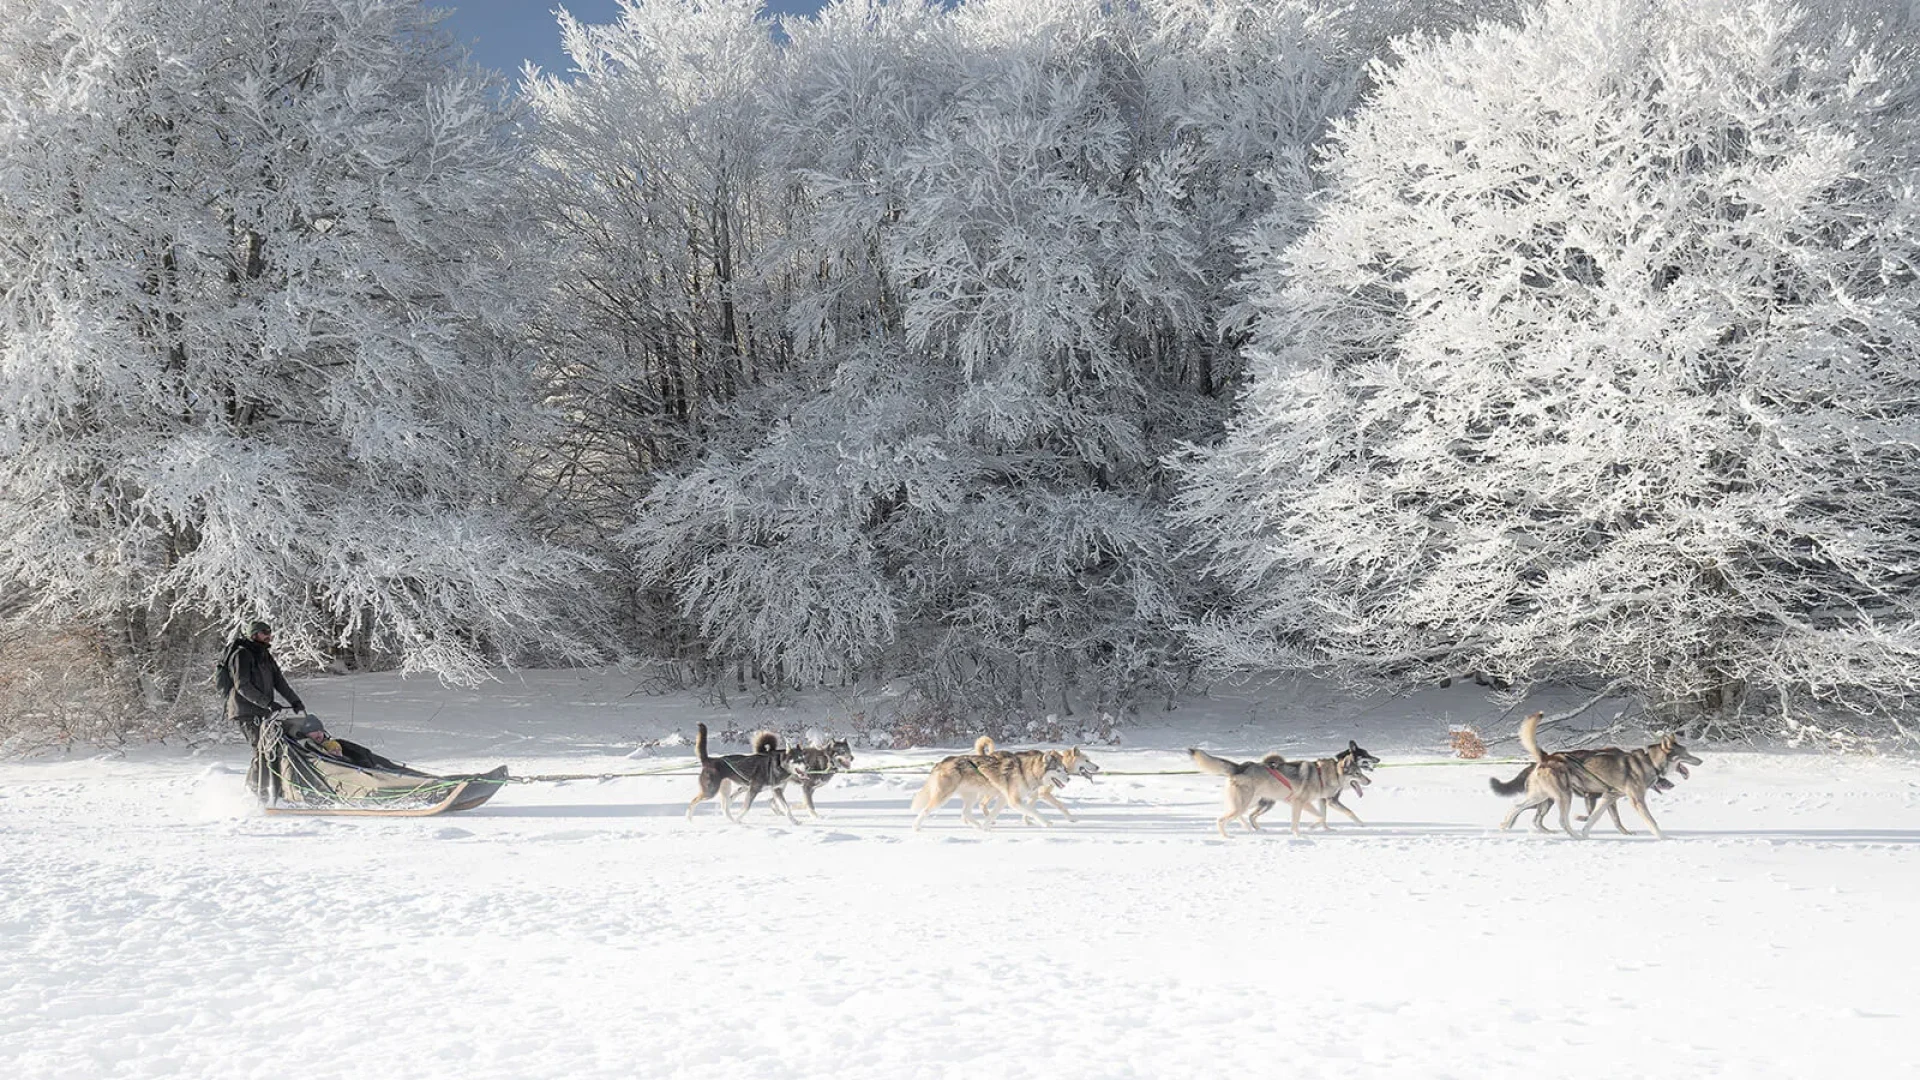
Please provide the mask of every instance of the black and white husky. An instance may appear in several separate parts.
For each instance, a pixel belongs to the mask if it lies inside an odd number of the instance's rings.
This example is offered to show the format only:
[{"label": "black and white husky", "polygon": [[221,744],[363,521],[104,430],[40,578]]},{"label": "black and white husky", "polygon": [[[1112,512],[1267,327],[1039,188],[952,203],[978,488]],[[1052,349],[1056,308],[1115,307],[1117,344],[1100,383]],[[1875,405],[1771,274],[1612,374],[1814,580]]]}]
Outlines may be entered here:
[{"label": "black and white husky", "polygon": [[[837,739],[823,747],[796,747],[789,752],[796,768],[790,780],[800,783],[805,805],[811,816],[817,818],[821,816],[814,805],[813,792],[839,772],[852,768],[853,758],[849,743],[844,739]],[[784,800],[784,782],[777,790]]]},{"label": "black and white husky", "polygon": [[773,802],[793,824],[798,824],[784,796],[784,784],[804,777],[804,766],[796,761],[792,750],[779,748],[778,736],[768,732],[755,733],[752,754],[709,756],[707,748],[708,733],[705,723],[697,724],[696,755],[700,764],[699,792],[688,806],[687,817],[691,820],[694,808],[700,803],[717,795],[721,797],[723,810],[730,820],[738,822],[731,805],[732,792],[737,787],[745,789],[748,795],[739,816],[744,817],[761,791],[770,789]]}]

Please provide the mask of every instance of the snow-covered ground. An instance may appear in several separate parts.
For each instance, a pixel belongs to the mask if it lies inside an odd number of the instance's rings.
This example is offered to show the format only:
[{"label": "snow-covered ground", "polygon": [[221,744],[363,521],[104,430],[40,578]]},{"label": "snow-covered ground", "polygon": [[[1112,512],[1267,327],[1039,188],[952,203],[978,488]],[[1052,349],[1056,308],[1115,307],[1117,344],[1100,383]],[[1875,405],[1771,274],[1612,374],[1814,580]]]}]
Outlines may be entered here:
[{"label": "snow-covered ground", "polygon": [[[730,826],[711,805],[686,822],[692,779],[672,776],[512,785],[478,812],[408,820],[264,818],[248,806],[239,743],[0,765],[0,1077],[246,1077],[888,1077],[1805,1076],[1912,1069],[1920,1009],[1920,769],[1909,762],[1704,749],[1705,765],[1653,805],[1671,838],[1620,837],[1603,824],[1588,843],[1494,828],[1506,807],[1485,785],[1516,767],[1442,762],[1448,721],[1477,720],[1490,735],[1511,730],[1466,688],[1369,706],[1278,686],[1223,696],[1126,728],[1123,746],[1093,751],[1108,770],[1179,770],[1190,742],[1230,754],[1333,751],[1352,736],[1388,761],[1356,808],[1369,824],[1293,840],[1282,828],[1218,839],[1219,780],[1195,775],[1114,776],[1066,790],[1080,824],[975,832],[950,809],[916,836],[907,807],[917,774],[843,776],[819,794],[826,821],[791,826],[761,805],[747,826]],[[430,769],[510,764],[518,774],[645,771],[689,760],[689,746],[635,747],[692,727],[818,726],[834,709],[822,702],[725,714],[685,696],[648,697],[619,672],[537,673],[466,693],[387,676],[295,682],[337,731]],[[859,766],[920,762],[936,754],[860,750]]]}]

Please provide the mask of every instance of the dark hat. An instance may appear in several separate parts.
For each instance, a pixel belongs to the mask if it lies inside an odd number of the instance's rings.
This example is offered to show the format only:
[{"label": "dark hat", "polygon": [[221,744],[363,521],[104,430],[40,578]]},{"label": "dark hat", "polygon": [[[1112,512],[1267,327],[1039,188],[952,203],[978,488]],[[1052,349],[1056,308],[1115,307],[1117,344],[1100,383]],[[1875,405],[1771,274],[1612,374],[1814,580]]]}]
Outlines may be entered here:
[{"label": "dark hat", "polygon": [[248,631],[248,637],[264,633],[272,633],[270,625],[263,621],[255,621],[251,625]]}]

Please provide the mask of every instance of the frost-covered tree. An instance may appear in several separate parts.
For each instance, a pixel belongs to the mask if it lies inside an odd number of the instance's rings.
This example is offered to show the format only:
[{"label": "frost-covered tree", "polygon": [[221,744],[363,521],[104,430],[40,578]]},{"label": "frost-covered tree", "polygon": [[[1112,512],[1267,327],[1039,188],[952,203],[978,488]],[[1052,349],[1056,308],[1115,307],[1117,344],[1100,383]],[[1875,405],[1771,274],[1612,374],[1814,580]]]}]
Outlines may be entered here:
[{"label": "frost-covered tree", "polygon": [[[756,189],[733,189],[755,207],[750,280],[763,315],[781,315],[785,352],[713,392],[689,459],[653,481],[627,533],[641,581],[671,602],[710,656],[751,661],[766,677],[801,683],[907,675],[938,699],[992,710],[1080,702],[1112,707],[1179,683],[1189,670],[1174,625],[1197,591],[1164,512],[1167,452],[1218,431],[1238,375],[1235,276],[1247,227],[1282,203],[1301,221],[1312,142],[1354,96],[1373,43],[1432,8],[1453,16],[1460,4],[1406,2],[1356,11],[1332,2],[1155,0],[1133,4],[979,0],[954,8],[847,0],[785,27],[788,40],[754,91],[753,125],[676,121],[642,144],[662,148],[657,166],[699,176],[729,136],[759,148]],[[717,19],[731,41],[749,24],[750,5],[704,5],[698,18],[669,4],[639,35],[649,55],[709,57]],[[685,76],[698,93],[674,115],[697,119],[743,92],[731,78]],[[604,131],[581,130],[586,147],[644,128],[607,109]],[[678,257],[688,246],[672,227],[646,241]],[[585,101],[578,88],[548,83],[548,102]],[[652,312],[630,285],[619,290],[621,307]],[[629,78],[655,62],[588,74]],[[540,107],[572,132],[576,113]],[[630,8],[608,41],[629,39]],[[628,92],[660,97],[645,78]],[[564,188],[580,171],[555,170]]]},{"label": "frost-covered tree", "polygon": [[558,23],[571,70],[560,73],[529,72],[521,90],[527,113],[524,146],[533,163],[524,192],[552,244],[555,286],[537,315],[544,392],[564,417],[539,471],[559,522],[590,546],[607,547],[656,472],[680,466],[713,433],[719,408],[785,363],[785,333],[762,252],[778,234],[780,197],[765,178],[762,98],[778,56],[756,0],[624,0],[613,23],[589,26],[562,12]]},{"label": "frost-covered tree", "polygon": [[530,360],[515,338],[522,299],[541,290],[515,251],[522,233],[511,183],[517,164],[493,87],[465,68],[424,8],[409,0],[5,0],[0,5],[0,584],[16,621],[94,626],[132,654],[168,664],[253,616],[275,621],[283,648],[306,660],[345,648],[397,656],[408,668],[472,678],[497,650],[550,628],[541,597],[562,583],[572,560],[524,536],[509,509],[513,431],[531,432]]},{"label": "frost-covered tree", "polygon": [[[699,466],[654,488],[631,531],[640,566],[672,592],[712,647],[799,682],[907,674],[938,697],[979,706],[1056,705],[1067,695],[1110,706],[1181,677],[1178,641],[1168,631],[1189,591],[1162,513],[1161,457],[1177,441],[1214,431],[1233,362],[1216,324],[1237,257],[1231,236],[1272,203],[1273,160],[1302,161],[1339,83],[1351,92],[1359,64],[1333,71],[1335,30],[1308,17],[1308,5],[1115,5],[983,0],[946,13],[932,6],[842,3],[793,25],[779,77],[766,91],[768,161],[791,194],[783,242],[768,253],[785,291],[793,366],[730,406],[731,435],[712,439]],[[1246,137],[1214,139],[1227,126]]]},{"label": "frost-covered tree", "polygon": [[1891,716],[1920,688],[1920,245],[1920,148],[1915,53],[1905,28],[1860,6],[1799,7],[1779,0],[1553,0],[1523,22],[1412,43],[1334,140],[1328,188],[1310,232],[1261,267],[1253,382],[1224,441],[1192,462],[1181,511],[1206,537],[1214,571],[1235,586],[1236,605],[1199,628],[1202,647],[1223,663],[1305,661],[1400,683],[1475,668],[1515,681],[1573,680],[1636,695],[1657,715],[1719,722],[1817,709]]},{"label": "frost-covered tree", "polygon": [[645,499],[632,506],[628,536],[638,573],[684,616],[702,655],[750,665],[770,680],[812,685],[878,670],[910,618],[882,545],[893,507],[909,491],[928,491],[940,468],[928,416],[939,395],[924,384],[925,366],[901,342],[901,292],[880,246],[880,230],[899,215],[898,163],[912,139],[948,107],[957,77],[938,8],[920,4],[832,4],[815,19],[791,24],[783,62],[757,90],[772,205],[761,216],[782,226],[757,253],[760,276],[778,298],[789,363],[765,365],[729,400],[716,404],[716,422],[686,466],[657,475]]}]

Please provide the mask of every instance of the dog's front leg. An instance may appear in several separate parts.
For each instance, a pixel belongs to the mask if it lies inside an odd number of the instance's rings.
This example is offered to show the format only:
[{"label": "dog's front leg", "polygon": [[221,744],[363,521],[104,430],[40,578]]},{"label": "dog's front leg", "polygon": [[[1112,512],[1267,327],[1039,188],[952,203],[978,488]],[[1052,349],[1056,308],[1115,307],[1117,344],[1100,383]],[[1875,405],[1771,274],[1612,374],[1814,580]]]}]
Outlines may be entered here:
[{"label": "dog's front leg", "polygon": [[771,789],[770,799],[784,814],[792,824],[797,826],[798,822],[791,809],[790,804],[784,795],[784,787],[773,787]]},{"label": "dog's front leg", "polygon": [[1063,814],[1066,820],[1073,823],[1077,820],[1051,790],[1042,789],[1041,795],[1050,803]]},{"label": "dog's front leg", "polygon": [[1044,827],[1051,827],[1051,822],[1039,815],[1026,804],[1017,799],[1011,791],[1005,791],[1000,795],[1011,809],[1016,810],[1021,816],[1023,825],[1037,822]]},{"label": "dog's front leg", "polygon": [[1335,795],[1327,801],[1331,806],[1340,810],[1357,825],[1365,824],[1354,811],[1344,805],[1339,796]]},{"label": "dog's front leg", "polygon": [[1043,827],[1051,828],[1051,822],[1038,812],[1039,796],[1044,789],[1040,791],[1036,791],[1032,798],[1026,803],[1016,805],[1022,814],[1023,826],[1037,820]]},{"label": "dog's front leg", "polygon": [[804,803],[811,817],[819,820],[822,816],[815,807],[813,797],[814,785],[810,783],[803,783],[802,788]]},{"label": "dog's front leg", "polygon": [[[1664,839],[1664,835],[1657,823],[1654,819],[1642,796],[1631,796],[1631,802],[1640,815],[1648,824],[1656,839]],[[1616,809],[1616,821],[1618,816]],[[1623,826],[1622,831],[1626,831]]]},{"label": "dog's front leg", "polygon": [[1618,831],[1624,835],[1633,835],[1633,833],[1625,826],[1618,808],[1617,799],[1612,805],[1610,809],[1610,816]]}]

